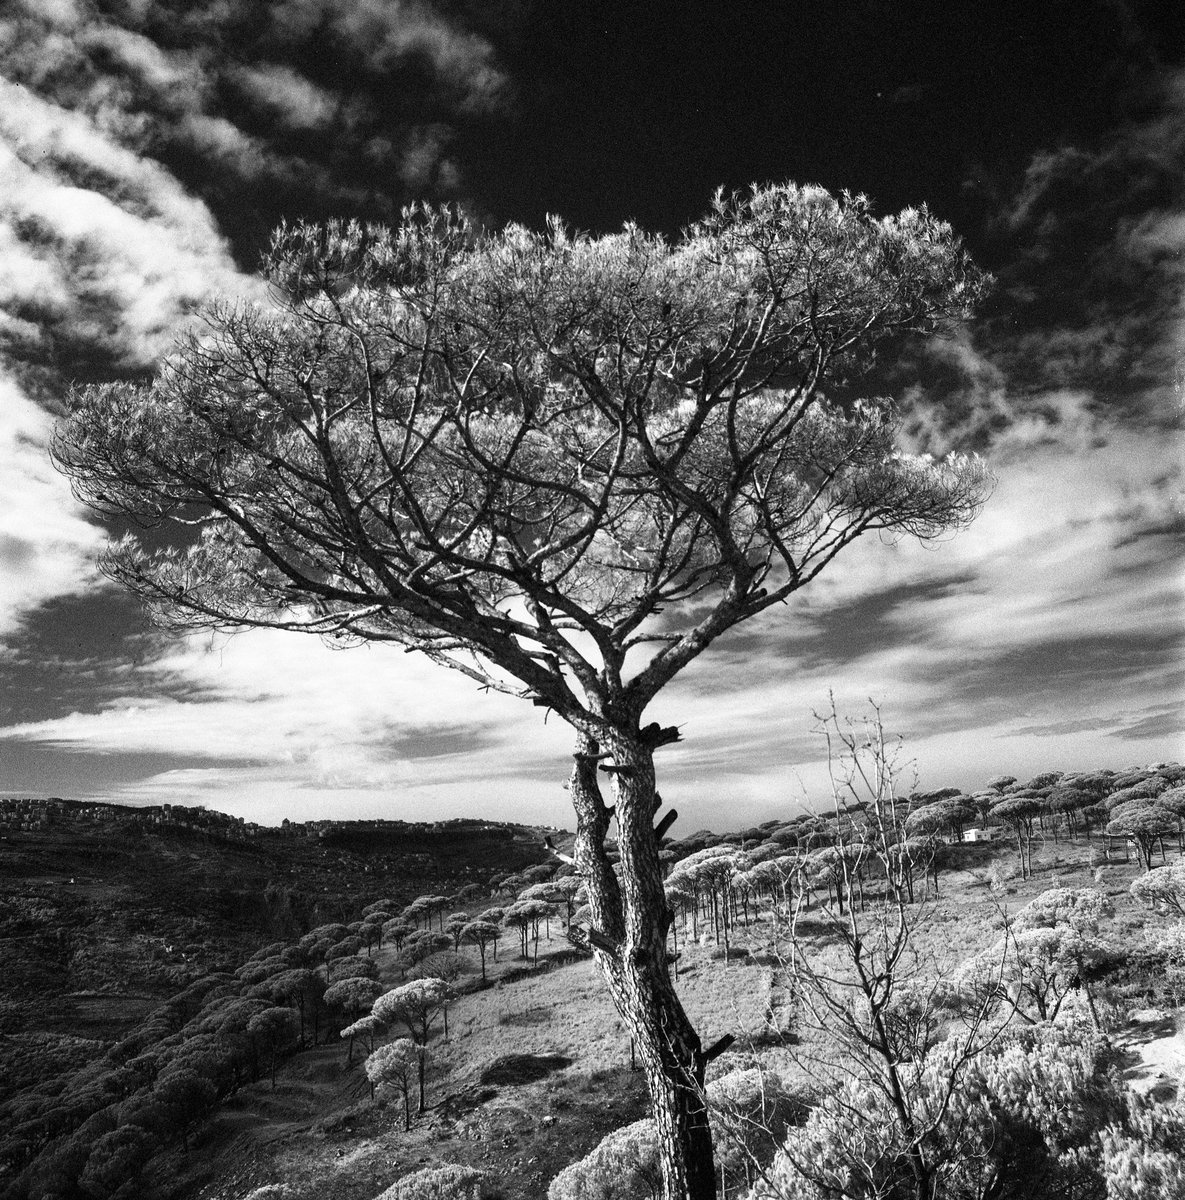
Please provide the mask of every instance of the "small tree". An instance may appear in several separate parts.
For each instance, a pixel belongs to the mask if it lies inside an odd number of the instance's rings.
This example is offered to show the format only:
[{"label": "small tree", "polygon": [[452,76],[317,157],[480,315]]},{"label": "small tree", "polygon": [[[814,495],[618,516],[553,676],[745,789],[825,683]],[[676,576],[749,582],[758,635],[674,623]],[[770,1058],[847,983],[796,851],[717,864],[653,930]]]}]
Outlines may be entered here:
[{"label": "small tree", "polygon": [[300,1041],[303,1048],[307,1021],[311,1018],[313,1043],[317,1045],[317,1013],[326,992],[325,981],[315,972],[306,968],[293,968],[269,979],[263,984],[264,992],[275,1004],[288,1003],[296,1005],[300,1023]]},{"label": "small tree", "polygon": [[365,1067],[373,1098],[376,1089],[387,1089],[395,1091],[402,1096],[406,1132],[411,1128],[410,1096],[414,1080],[421,1074],[421,1064],[427,1052],[424,1047],[407,1038],[401,1038],[377,1048],[366,1058]]},{"label": "small tree", "polygon": [[643,1119],[609,1133],[589,1155],[565,1168],[551,1182],[547,1194],[548,1200],[616,1200],[620,1197],[634,1197],[658,1200],[662,1193],[662,1175],[657,1133],[653,1120]]},{"label": "small tree", "polygon": [[397,952],[401,952],[406,938],[414,932],[416,927],[401,917],[388,920],[383,927],[383,933],[386,938],[395,945]]},{"label": "small tree", "polygon": [[553,906],[539,899],[521,900],[510,907],[503,918],[504,924],[519,931],[521,949],[523,958],[533,957],[533,963],[537,965],[540,926],[554,914]]},{"label": "small tree", "polygon": [[503,914],[502,921],[505,928],[516,931],[519,939],[520,957],[526,960],[529,956],[528,945],[528,929],[530,925],[530,918],[522,905],[517,903],[510,906]]},{"label": "small tree", "polygon": [[993,806],[990,811],[991,816],[1011,828],[1016,836],[1023,879],[1027,879],[1032,873],[1032,854],[1033,822],[1039,818],[1043,810],[1042,802],[1036,798],[1016,796],[1003,801]]},{"label": "small tree", "polygon": [[976,815],[974,807],[966,797],[945,799],[927,804],[912,811],[906,820],[905,828],[909,835],[923,837],[938,835],[948,835],[961,840],[964,828],[974,820]]},{"label": "small tree", "polygon": [[[176,627],[291,628],[340,640],[394,642],[554,713],[575,731],[570,792],[578,820],[574,857],[588,888],[596,957],[645,1065],[663,1151],[665,1200],[710,1200],[715,1189],[710,1134],[702,1101],[703,1049],[671,983],[656,806],[654,752],[680,735],[643,719],[646,709],[679,673],[730,629],[780,605],[864,533],[934,538],[971,520],[990,486],[978,462],[957,456],[938,461],[901,452],[892,403],[859,397],[880,348],[945,330],[969,314],[985,285],[949,228],[922,209],[878,219],[866,199],[785,184],[717,198],[707,216],[673,243],[631,225],[606,238],[575,235],[555,220],[543,234],[516,227],[485,235],[447,213],[411,210],[396,231],[352,225],[282,228],[266,265],[274,307],[215,306],[149,385],[118,382],[79,394],[52,450],[80,496],[104,511],[155,527],[151,546],[127,538],[104,558],[104,568]],[[605,841],[612,813],[619,829],[620,879]],[[598,767],[611,758],[612,804],[603,798]]]},{"label": "small tree", "polygon": [[324,994],[324,1002],[327,1007],[342,1014],[351,1021],[356,1021],[362,1014],[370,1011],[374,1002],[383,992],[383,987],[378,981],[365,977],[352,977],[340,980],[327,988]]},{"label": "small tree", "polygon": [[[955,1007],[935,980],[941,972],[920,953],[915,933],[932,909],[927,901],[912,902],[896,850],[904,838],[905,805],[897,794],[901,750],[886,739],[877,710],[862,727],[841,720],[833,708],[819,720],[831,764],[837,857],[832,884],[842,895],[834,908],[820,910],[813,919],[824,923],[835,953],[819,953],[816,944],[801,935],[806,897],[798,897],[789,915],[789,957],[783,966],[792,983],[805,1036],[804,1067],[825,1098],[802,1132],[788,1138],[778,1164],[756,1196],[911,1197],[915,1200],[933,1200],[962,1148],[957,1141],[940,1135],[950,1106],[965,1087],[976,1059],[998,1035],[989,1022],[990,1000]],[[861,905],[857,866],[863,860],[878,865],[880,894]],[[932,1046],[938,1024],[951,1029],[940,1056]],[[855,839],[863,849],[862,856],[847,851]]]},{"label": "small tree", "polygon": [[1046,806],[1052,814],[1064,816],[1072,839],[1076,837],[1080,813],[1094,802],[1093,796],[1087,791],[1073,787],[1055,787],[1046,800]]},{"label": "small tree", "polygon": [[1102,1172],[1106,1187],[1107,1200],[1151,1200],[1185,1195],[1185,1102],[1162,1104],[1133,1095],[1126,1119],[1107,1126],[1101,1133]]},{"label": "small tree", "polygon": [[[414,1042],[423,1048],[427,1046],[435,1016],[445,1011],[451,998],[450,988],[443,980],[428,978],[412,981],[400,987],[386,992],[375,1001],[371,1014],[384,1025],[401,1024],[409,1031]],[[425,1111],[424,1060],[421,1056],[418,1069],[419,1091],[419,1112]]]},{"label": "small tree", "polygon": [[289,1008],[273,1007],[257,1014],[248,1021],[247,1032],[263,1049],[269,1060],[271,1087],[274,1092],[276,1085],[276,1064],[279,1054],[293,1044],[298,1034],[298,1016]]},{"label": "small tree", "polygon": [[452,934],[421,929],[408,936],[400,953],[400,964],[404,970],[417,966],[433,956],[454,947]]},{"label": "small tree", "polygon": [[359,1037],[365,1038],[368,1052],[373,1052],[375,1036],[383,1031],[386,1026],[372,1014],[368,1014],[359,1018],[342,1029],[339,1036],[344,1039],[348,1039],[348,1047],[346,1069],[349,1070],[353,1064],[352,1054],[355,1039]]},{"label": "small tree", "polygon": [[444,931],[452,937],[454,953],[459,951],[462,938],[462,932],[470,920],[469,914],[464,912],[457,912],[449,915],[445,923]]},{"label": "small tree", "polygon": [[1185,853],[1185,786],[1175,786],[1160,793],[1156,798],[1156,806],[1174,814],[1177,824],[1178,851]]},{"label": "small tree", "polygon": [[124,1125],[97,1138],[93,1144],[78,1182],[85,1195],[105,1198],[117,1194],[128,1196],[132,1187],[137,1187],[141,1172],[157,1146],[156,1139],[143,1129],[130,1125]]},{"label": "small tree", "polygon": [[[890,1097],[856,1073],[823,1096],[801,1128],[791,1128],[780,1154],[750,1195],[753,1200],[857,1200],[898,1198],[1095,1197],[1112,1194],[1105,1187],[1097,1137],[1100,1127],[1122,1114],[1125,1100],[1108,1068],[1105,1044],[1088,1030],[1044,1025],[1009,1032],[964,1062],[961,1039],[947,1039],[903,1071],[904,1099],[916,1122],[929,1128],[925,1153],[935,1170],[926,1192],[914,1174],[910,1140]],[[951,1092],[947,1083],[956,1064],[961,1083]]]},{"label": "small tree", "polygon": [[461,930],[461,941],[477,947],[480,955],[482,981],[487,982],[486,965],[487,948],[492,945],[496,947],[500,932],[499,926],[489,921],[478,920],[467,923]]},{"label": "small tree", "polygon": [[1102,919],[1113,914],[1113,907],[1107,896],[1097,888],[1085,887],[1078,888],[1056,887],[1043,892],[1028,903],[1016,915],[1011,926],[1016,930],[1067,927],[1081,933],[1096,934]]},{"label": "small tree", "polygon": [[1002,1003],[1031,1024],[1055,1020],[1070,990],[1080,985],[1082,965],[1094,947],[1083,935],[1065,926],[1054,928],[1037,928],[1011,932],[990,949],[972,958],[960,968],[957,979],[982,1004]]},{"label": "small tree", "polygon": [[368,958],[372,953],[372,949],[377,948],[381,950],[384,924],[391,919],[390,914],[383,912],[376,912],[363,920],[359,932],[360,939],[367,952]]},{"label": "small tree", "polygon": [[188,1131],[193,1124],[206,1114],[216,1101],[217,1095],[214,1085],[207,1079],[188,1069],[183,1068],[169,1071],[158,1078],[154,1085],[149,1103],[164,1115],[166,1122],[165,1129],[179,1133],[183,1147],[188,1148]]},{"label": "small tree", "polygon": [[1136,845],[1146,871],[1151,871],[1153,852],[1162,839],[1176,830],[1177,822],[1176,815],[1153,802],[1138,800],[1123,805],[1112,811],[1112,819],[1106,829],[1107,835],[1127,838]]}]

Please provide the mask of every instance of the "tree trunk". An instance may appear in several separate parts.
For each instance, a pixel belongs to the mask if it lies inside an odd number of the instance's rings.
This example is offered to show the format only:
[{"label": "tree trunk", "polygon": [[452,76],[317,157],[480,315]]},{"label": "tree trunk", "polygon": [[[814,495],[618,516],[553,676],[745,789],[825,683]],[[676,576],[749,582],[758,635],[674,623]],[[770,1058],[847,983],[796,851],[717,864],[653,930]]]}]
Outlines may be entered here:
[{"label": "tree trunk", "polygon": [[663,1175],[662,1200],[715,1200],[716,1186],[712,1145],[704,1094],[705,1059],[699,1039],[677,998],[670,975],[666,936],[673,918],[666,903],[658,844],[653,825],[656,807],[652,750],[635,734],[622,733],[607,747],[615,759],[614,788],[622,871],[620,886],[603,847],[611,816],[601,797],[597,775],[597,744],[584,734],[580,737],[570,788],[577,815],[576,862],[587,885],[593,928],[593,949],[618,1010],[631,1031],[646,1075],[658,1135]]}]

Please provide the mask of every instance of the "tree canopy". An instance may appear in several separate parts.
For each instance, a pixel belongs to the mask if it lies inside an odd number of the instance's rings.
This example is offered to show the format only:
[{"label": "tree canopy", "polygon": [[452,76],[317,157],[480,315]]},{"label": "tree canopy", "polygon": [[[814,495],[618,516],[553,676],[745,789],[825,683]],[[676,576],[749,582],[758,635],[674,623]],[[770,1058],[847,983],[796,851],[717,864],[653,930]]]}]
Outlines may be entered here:
[{"label": "tree canopy", "polygon": [[[81,496],[101,509],[151,522],[193,522],[199,537],[155,551],[128,537],[105,556],[104,569],[145,598],[164,622],[231,627],[259,624],[407,644],[498,689],[529,693],[596,735],[604,709],[625,700],[635,714],[714,637],[806,584],[853,538],[872,529],[932,536],[968,520],[984,497],[988,476],[974,459],[931,460],[897,451],[893,407],[884,400],[829,401],[823,384],[861,375],[879,342],[907,332],[933,333],[968,313],[984,284],[947,226],[922,209],[876,219],[865,200],[787,184],[719,198],[708,217],[674,243],[631,226],[605,238],[574,234],[555,221],[542,233],[515,226],[487,235],[443,211],[409,210],[396,230],[345,224],[281,228],[266,266],[274,307],[216,304],[149,385],[109,384],[82,392],[53,449]],[[646,643],[650,659],[627,682],[621,677],[627,652]],[[708,610],[685,603],[708,593],[719,599]]]}]

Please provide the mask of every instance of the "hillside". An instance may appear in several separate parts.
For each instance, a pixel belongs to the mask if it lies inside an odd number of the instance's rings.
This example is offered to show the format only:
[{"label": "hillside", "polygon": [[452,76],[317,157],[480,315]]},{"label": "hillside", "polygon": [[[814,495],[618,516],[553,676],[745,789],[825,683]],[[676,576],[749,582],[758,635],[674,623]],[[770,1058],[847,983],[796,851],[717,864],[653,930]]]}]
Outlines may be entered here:
[{"label": "hillside", "polygon": [[235,967],[263,943],[300,934],[327,922],[347,919],[379,889],[406,902],[427,890],[487,890],[492,880],[547,856],[537,832],[515,826],[465,821],[420,825],[401,822],[325,822],[274,829],[251,827],[206,810],[135,809],[114,805],[0,801],[0,1064],[0,1101],[30,1082],[69,1068],[120,1037],[171,995],[205,975]]},{"label": "hillside", "polygon": [[[561,861],[545,854],[539,831],[461,822],[449,827],[339,826],[238,837],[191,830],[111,830],[76,824],[10,833],[0,844],[11,915],[4,934],[22,965],[23,991],[5,981],[12,1029],[0,1043],[9,1095],[0,1098],[1,1195],[7,1200],[84,1196],[177,1200],[369,1200],[415,1170],[448,1164],[484,1172],[483,1197],[537,1200],[562,1168],[587,1156],[606,1135],[646,1115],[646,1088],[595,964],[566,934]],[[995,943],[1013,916],[1055,887],[1097,896],[1100,919],[1084,992],[1077,967],[1052,987],[1064,1020],[1085,1019],[1087,995],[1111,1034],[1108,1063],[1128,1084],[1162,1100],[1177,1096],[1185,1060],[1180,1010],[1185,967],[1160,949],[1172,915],[1153,914],[1130,890],[1148,871],[1137,844],[1103,818],[1163,796],[1155,863],[1174,861],[1168,816],[1185,770],[1166,765],[1130,772],[999,781],[971,797],[949,790],[910,797],[906,830],[930,829],[920,851],[910,950],[917,978],[932,987]],[[827,1050],[791,993],[780,892],[762,865],[809,864],[795,935],[825,962],[840,962],[842,901],[824,867],[834,850],[838,820],[805,813],[731,835],[697,834],[668,844],[679,996],[706,1045],[727,1034],[737,1040],[712,1066],[711,1079],[757,1063],[806,1096],[819,1082],[807,1065]],[[399,1035],[387,1026],[343,1040],[338,1032],[371,1004],[333,999],[325,986],[347,978],[372,999],[418,977],[450,980],[448,1012],[434,1011],[427,1040],[426,1109],[405,1131],[402,1102],[390,1091],[372,1097],[362,1062],[370,1046]],[[553,899],[516,933],[509,918],[489,948],[461,938],[464,923],[492,917],[550,886]],[[729,862],[722,892],[677,899],[696,863]],[[728,1159],[727,1196],[742,1196],[751,1170]],[[270,1042],[257,1018],[267,1011],[287,1032]],[[1019,801],[1031,815],[1028,834],[1007,824]]]},{"label": "hillside", "polygon": [[[291,1060],[273,1093],[264,1081],[241,1093],[209,1127],[181,1170],[185,1182],[176,1194],[186,1200],[242,1200],[264,1184],[284,1184],[283,1200],[372,1200],[398,1177],[431,1165],[460,1164],[486,1171],[499,1185],[489,1194],[503,1200],[540,1200],[557,1171],[587,1154],[606,1134],[645,1115],[648,1103],[641,1073],[630,1069],[628,1039],[592,963],[584,960],[465,995],[450,1009],[450,1041],[437,1038],[429,1081],[430,1111],[405,1134],[397,1101],[371,1101],[361,1069],[346,1070],[342,1046],[326,1046]],[[738,1044],[718,1061],[719,1074],[749,1063],[752,1046],[763,1056],[776,1055],[785,1035],[770,1025],[769,1014],[780,998],[774,970],[759,958],[769,930],[756,923],[736,940],[737,956],[726,966],[712,940],[690,946],[680,964],[680,994],[706,1044],[727,1033],[738,1035]],[[1096,884],[1089,846],[1077,843],[1035,855],[1033,878],[1009,880],[996,895],[987,878],[992,864],[1016,853],[1011,847],[980,849],[966,868],[943,873],[942,893],[923,934],[923,951],[946,969],[994,940],[997,906],[1017,909],[1050,886],[1081,887]],[[1144,1019],[1125,1024],[1123,1073],[1146,1088],[1165,1085],[1166,1067],[1185,1079],[1185,1020],[1148,1015],[1148,993],[1133,983]],[[1149,920],[1127,891],[1140,867],[1122,860],[1105,869],[1102,885],[1117,909],[1106,927],[1111,940],[1131,944]],[[557,930],[540,955],[541,966],[566,944]],[[400,972],[384,959],[385,982],[396,987]]]}]

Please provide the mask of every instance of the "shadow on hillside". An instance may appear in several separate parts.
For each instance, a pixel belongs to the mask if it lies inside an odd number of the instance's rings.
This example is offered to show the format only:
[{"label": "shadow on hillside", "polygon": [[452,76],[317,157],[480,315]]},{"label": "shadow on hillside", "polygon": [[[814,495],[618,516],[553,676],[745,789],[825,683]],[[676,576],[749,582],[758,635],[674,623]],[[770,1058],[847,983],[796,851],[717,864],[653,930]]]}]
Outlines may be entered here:
[{"label": "shadow on hillside", "polygon": [[542,1055],[516,1054],[499,1058],[483,1071],[480,1080],[481,1084],[511,1086],[537,1081],[571,1065],[574,1060],[564,1055]]}]

